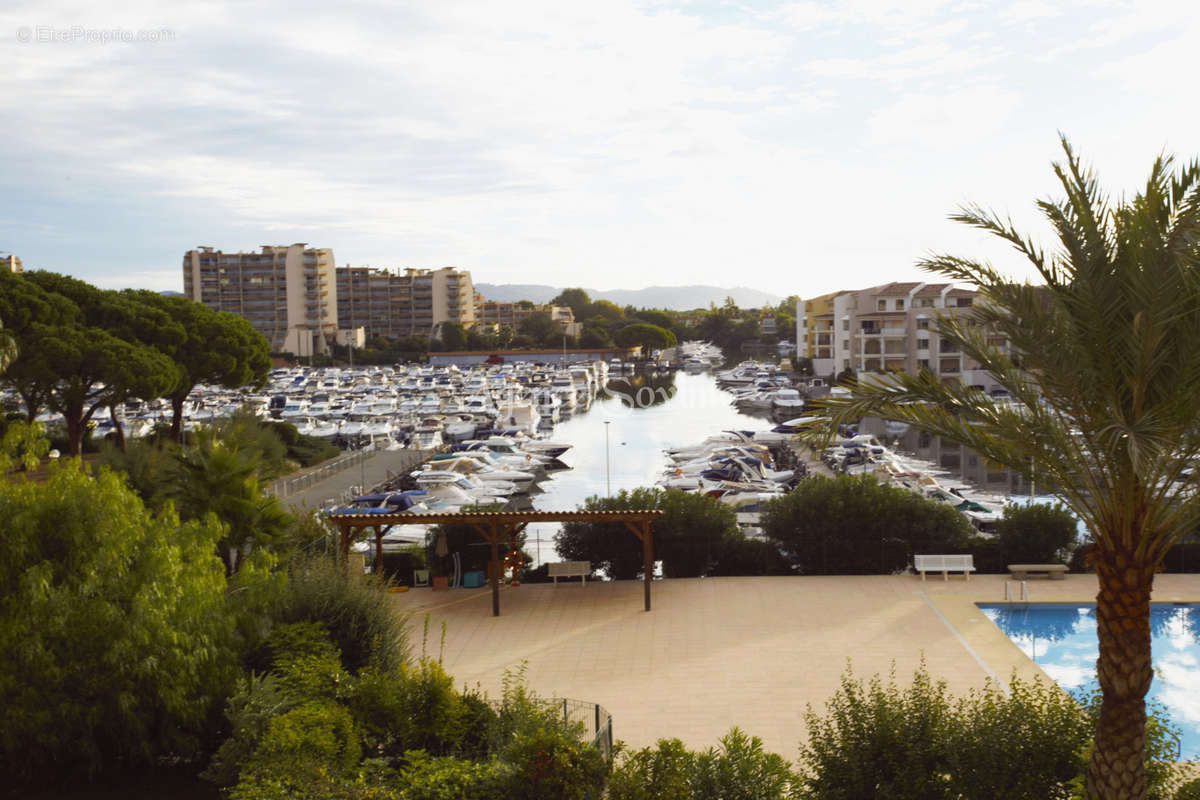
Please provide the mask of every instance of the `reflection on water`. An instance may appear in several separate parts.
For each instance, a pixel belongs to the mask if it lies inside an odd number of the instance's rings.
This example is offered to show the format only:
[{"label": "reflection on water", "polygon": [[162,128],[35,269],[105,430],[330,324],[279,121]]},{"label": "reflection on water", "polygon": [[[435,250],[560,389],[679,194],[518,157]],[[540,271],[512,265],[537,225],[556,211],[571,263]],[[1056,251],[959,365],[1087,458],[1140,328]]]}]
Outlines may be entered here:
[{"label": "reflection on water", "polygon": [[[666,469],[665,449],[695,444],[722,430],[765,430],[773,425],[769,420],[747,416],[731,405],[731,395],[718,389],[712,375],[678,373],[666,376],[626,376],[610,382],[608,395],[599,394],[589,410],[555,426],[551,439],[575,446],[562,457],[573,469],[554,473],[554,478],[541,484],[545,492],[532,497],[536,510],[576,510],[588,497],[622,490],[653,486]],[[529,525],[526,550],[536,564],[557,559],[552,540],[560,527],[555,523]]]},{"label": "reflection on water", "polygon": [[[990,619],[1061,687],[1072,692],[1089,692],[1097,688],[1095,667],[1098,651],[1094,606],[1054,605],[980,606],[981,612]],[[1155,604],[1151,608],[1152,655],[1155,675],[1148,698],[1165,706],[1174,724],[1182,730],[1182,754],[1184,758],[1195,758],[1200,755],[1200,606]]]}]

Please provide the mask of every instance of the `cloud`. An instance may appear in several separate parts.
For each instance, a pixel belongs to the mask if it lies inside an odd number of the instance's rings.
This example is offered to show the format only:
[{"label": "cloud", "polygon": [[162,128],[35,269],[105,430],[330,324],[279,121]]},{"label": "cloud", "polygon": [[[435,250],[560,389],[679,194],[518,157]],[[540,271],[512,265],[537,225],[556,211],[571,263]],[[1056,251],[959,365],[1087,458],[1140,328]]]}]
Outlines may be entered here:
[{"label": "cloud", "polygon": [[867,127],[867,138],[872,144],[885,146],[916,145],[935,150],[942,148],[949,142],[977,141],[993,129],[1003,126],[1018,108],[1022,100],[1021,95],[1015,91],[993,87],[980,87],[943,94],[906,94],[871,114]]},{"label": "cloud", "polygon": [[[0,32],[30,25],[169,28],[174,38],[154,44],[10,44],[0,48],[0,110],[6,119],[6,169],[0,178],[3,245],[30,263],[52,264],[109,285],[134,277],[153,285],[199,242],[229,249],[298,240],[334,247],[340,263],[468,267],[483,281],[560,282],[564,275],[598,275],[597,288],[680,282],[729,283],[731,274],[782,294],[866,285],[909,276],[920,253],[956,241],[943,218],[959,198],[1025,203],[1045,192],[1027,176],[1053,158],[1056,129],[1096,134],[1097,159],[1125,159],[1117,145],[1186,130],[1196,112],[1178,108],[1176,126],[1166,130],[1144,96],[1156,59],[1186,67],[1187,47],[1155,35],[1171,17],[1165,8],[1133,36],[1117,35],[1134,10],[1128,3],[1066,3],[1056,18],[1026,0],[997,7],[943,0],[796,2],[761,11],[740,6],[622,0],[599,4],[464,1],[338,6],[310,2],[239,5],[206,0],[163,6],[138,1],[116,10],[61,1],[11,6],[0,12]],[[1052,70],[1035,60],[1075,33],[1085,12],[1088,47],[1060,54]],[[1104,86],[1087,86],[1080,75],[1103,77]],[[1180,42],[1195,28],[1179,25]]]}]

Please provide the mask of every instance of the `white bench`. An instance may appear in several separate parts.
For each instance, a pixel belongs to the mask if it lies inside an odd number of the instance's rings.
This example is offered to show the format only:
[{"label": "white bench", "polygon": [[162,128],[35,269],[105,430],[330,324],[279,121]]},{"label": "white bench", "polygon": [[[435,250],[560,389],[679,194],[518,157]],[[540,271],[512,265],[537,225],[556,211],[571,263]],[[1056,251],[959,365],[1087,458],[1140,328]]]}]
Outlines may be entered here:
[{"label": "white bench", "polygon": [[948,572],[963,572],[968,582],[970,572],[975,571],[972,554],[950,555],[935,554],[933,555],[914,555],[914,569],[920,573],[923,581],[926,577],[926,572],[942,572],[944,580],[948,580]]},{"label": "white bench", "polygon": [[552,578],[556,585],[558,577],[581,577],[583,584],[586,584],[586,577],[591,571],[591,564],[587,561],[568,561],[564,562],[548,562],[548,576]]},{"label": "white bench", "polygon": [[1046,574],[1050,580],[1065,580],[1065,576],[1068,571],[1068,566],[1061,564],[1011,564],[1007,567],[1015,580],[1025,580],[1030,573]]}]

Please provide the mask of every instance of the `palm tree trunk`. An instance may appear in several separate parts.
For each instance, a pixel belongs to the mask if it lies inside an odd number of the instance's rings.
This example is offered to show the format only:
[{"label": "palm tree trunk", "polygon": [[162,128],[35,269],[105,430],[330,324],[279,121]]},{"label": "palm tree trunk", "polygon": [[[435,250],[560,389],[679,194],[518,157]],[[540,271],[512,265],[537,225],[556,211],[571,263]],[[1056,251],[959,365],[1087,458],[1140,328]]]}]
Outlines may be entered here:
[{"label": "palm tree trunk", "polygon": [[1154,564],[1147,565],[1129,549],[1098,553],[1095,564],[1099,583],[1096,610],[1099,646],[1097,670],[1102,697],[1099,719],[1088,772],[1088,797],[1103,800],[1136,800],[1146,797],[1147,788],[1145,764],[1146,726],[1145,696],[1153,678],[1149,618],[1149,604],[1154,574]]}]

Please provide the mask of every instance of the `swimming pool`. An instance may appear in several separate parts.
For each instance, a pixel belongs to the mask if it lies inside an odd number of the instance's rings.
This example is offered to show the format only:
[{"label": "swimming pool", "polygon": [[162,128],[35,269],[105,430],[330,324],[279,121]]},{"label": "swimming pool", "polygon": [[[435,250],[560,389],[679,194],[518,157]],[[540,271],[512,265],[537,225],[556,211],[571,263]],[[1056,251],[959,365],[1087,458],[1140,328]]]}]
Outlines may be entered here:
[{"label": "swimming pool", "polygon": [[[1072,693],[1089,692],[1097,688],[1095,662],[1098,656],[1097,628],[1093,604],[1032,604],[1026,605],[978,604],[980,611],[991,620],[1062,688]],[[1200,604],[1151,604],[1152,655],[1154,678],[1148,697],[1164,706],[1182,735],[1181,749],[1184,759],[1200,757]]]}]

